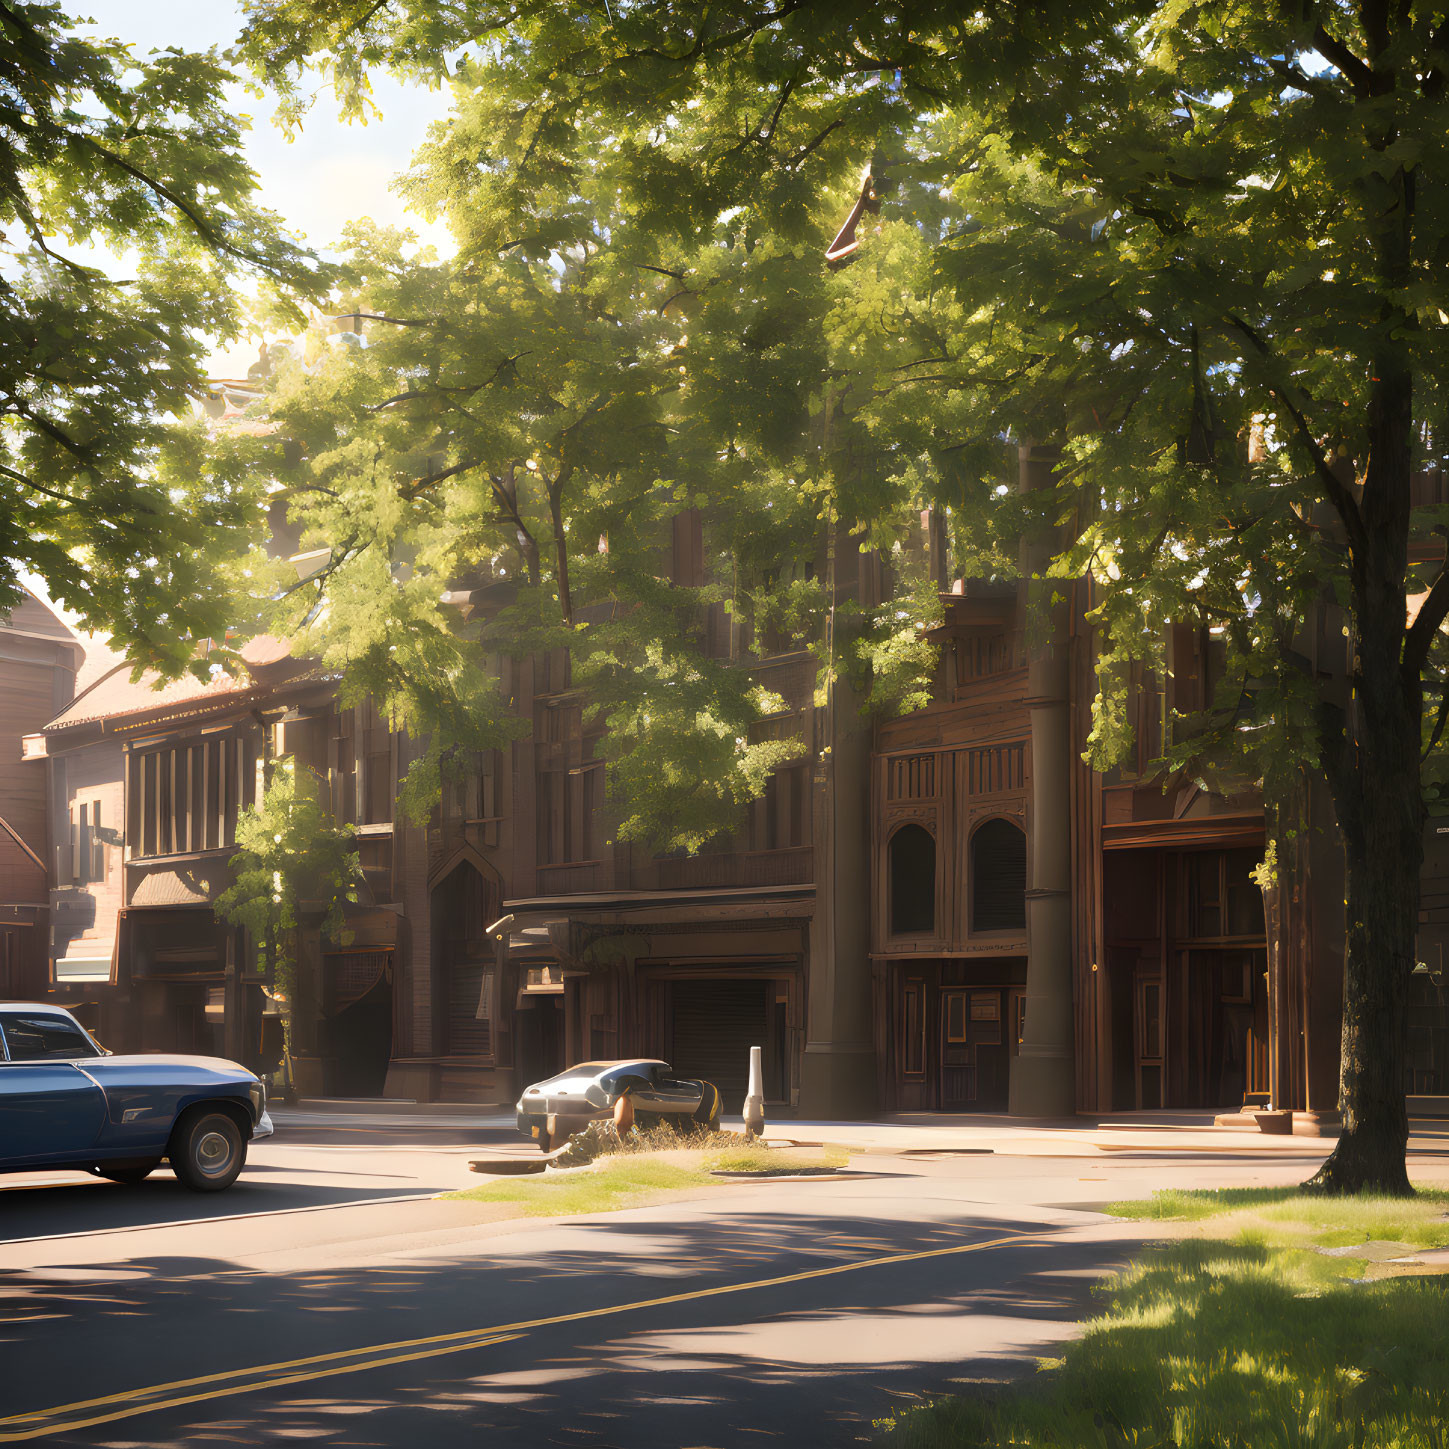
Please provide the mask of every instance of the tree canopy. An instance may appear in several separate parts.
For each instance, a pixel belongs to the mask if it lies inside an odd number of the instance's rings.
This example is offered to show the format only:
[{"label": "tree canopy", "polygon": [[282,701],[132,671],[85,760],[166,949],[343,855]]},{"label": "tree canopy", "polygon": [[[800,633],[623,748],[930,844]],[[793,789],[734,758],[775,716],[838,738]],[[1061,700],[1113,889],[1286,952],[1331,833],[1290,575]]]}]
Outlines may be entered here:
[{"label": "tree canopy", "polygon": [[[1220,632],[1226,661],[1214,709],[1180,733],[1175,763],[1245,762],[1273,795],[1307,767],[1330,783],[1347,848],[1349,901],[1343,1083],[1346,1132],[1320,1181],[1403,1190],[1402,1006],[1413,961],[1425,796],[1443,723],[1424,720],[1424,685],[1443,696],[1440,629],[1449,608],[1449,576],[1424,541],[1447,521],[1441,506],[1416,509],[1415,472],[1439,467],[1446,444],[1442,355],[1449,328],[1445,81],[1449,17],[1433,5],[1315,0],[1287,6],[1130,0],[978,7],[806,0],[721,6],[701,0],[530,0],[503,6],[252,0],[245,53],[297,105],[302,65],[330,67],[346,106],[362,105],[368,64],[450,79],[465,100],[434,148],[436,198],[474,251],[503,254],[524,236],[559,251],[580,215],[574,198],[593,197],[593,245],[673,274],[694,300],[682,381],[727,454],[736,444],[720,405],[741,390],[708,366],[745,296],[759,308],[750,325],[786,388],[815,405],[792,416],[795,437],[833,440],[806,475],[862,536],[873,537],[913,498],[948,508],[964,566],[1002,556],[1021,528],[1054,530],[1056,575],[1091,578],[1103,673],[1092,752],[1105,765],[1126,748],[1124,665],[1160,662],[1167,623],[1190,620]],[[1325,599],[1347,610],[1350,688],[1340,691],[1299,647],[1304,615]],[[998,480],[1005,440],[1058,444],[1057,482],[1025,511]],[[826,215],[845,216],[856,185],[859,201],[831,251],[845,269],[825,275]],[[816,269],[797,292],[778,288],[792,261]],[[708,469],[698,486],[717,491],[728,470]],[[815,346],[806,369],[791,347],[802,336]],[[1406,595],[1426,594],[1410,620]]]},{"label": "tree canopy", "polygon": [[[0,608],[13,604],[24,570],[43,578],[51,595],[136,656],[174,672],[193,662],[195,637],[223,633],[227,623],[212,572],[215,557],[245,546],[257,524],[220,479],[168,464],[173,418],[188,417],[205,381],[205,358],[214,341],[235,335],[247,315],[237,284],[248,279],[279,284],[292,298],[326,290],[325,274],[255,199],[256,182],[241,153],[245,119],[233,113],[223,93],[231,74],[217,57],[174,50],[139,57],[118,40],[86,40],[57,5],[11,0],[0,7],[0,504]],[[91,248],[110,248],[116,266],[99,269]]]},{"label": "tree canopy", "polygon": [[[883,480],[890,500],[865,498],[883,482],[851,452],[865,442],[839,403],[828,353],[829,276],[812,235],[792,241],[730,232],[657,246],[647,218],[622,203],[609,165],[584,166],[524,199],[498,196],[492,174],[475,159],[499,125],[499,97],[481,71],[455,81],[455,114],[418,155],[404,185],[414,204],[447,215],[459,242],[454,258],[416,254],[406,236],[363,224],[351,230],[345,264],[348,289],[332,324],[357,331],[312,331],[278,361],[264,406],[269,431],[212,439],[212,470],[253,491],[256,508],[276,488],[301,557],[319,560],[302,578],[259,546],[240,573],[233,615],[291,638],[342,673],[344,698],[367,693],[428,749],[411,771],[406,797],[425,807],[458,751],[496,746],[522,728],[498,661],[566,648],[572,689],[581,691],[608,763],[623,837],[693,851],[733,830],[775,766],[801,751],[802,740],[759,723],[808,703],[815,678],[788,700],[733,662],[770,636],[812,643],[822,672],[875,670],[878,707],[922,699],[932,651],[915,638],[920,612],[883,599],[855,605],[827,642],[824,540],[831,519],[849,520],[849,550],[894,543],[906,529],[896,480]],[[681,519],[699,533],[682,573],[674,536]],[[820,221],[850,202],[845,191],[818,199]],[[901,580],[922,581],[903,558]]]}]

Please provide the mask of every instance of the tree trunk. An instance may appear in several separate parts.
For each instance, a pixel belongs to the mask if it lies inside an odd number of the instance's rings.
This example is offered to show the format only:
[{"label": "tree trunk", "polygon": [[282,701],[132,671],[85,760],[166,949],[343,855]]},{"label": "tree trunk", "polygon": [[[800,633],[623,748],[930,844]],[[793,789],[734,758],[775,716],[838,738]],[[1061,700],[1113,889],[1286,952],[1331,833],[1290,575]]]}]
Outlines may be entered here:
[{"label": "tree trunk", "polygon": [[555,543],[556,577],[561,615],[565,625],[572,627],[573,623],[568,548],[568,538],[564,528],[562,516],[563,491],[573,472],[572,464],[561,464],[559,474],[546,488]]},{"label": "tree trunk", "polygon": [[1418,747],[1416,739],[1405,741],[1412,753],[1384,770],[1365,765],[1359,822],[1345,831],[1347,860],[1347,929],[1339,1095],[1344,1125],[1337,1146],[1307,1187],[1333,1193],[1369,1191],[1391,1195],[1410,1194],[1405,1158],[1408,1132],[1404,1079],[1407,999],[1418,916],[1422,847],[1418,793]]},{"label": "tree trunk", "polygon": [[1369,457],[1358,537],[1352,541],[1351,564],[1356,639],[1353,698],[1344,728],[1329,746],[1328,768],[1346,851],[1346,940],[1340,1083],[1343,1130],[1336,1148],[1307,1186],[1319,1191],[1410,1194],[1405,1158],[1408,1132],[1404,1076],[1407,1039],[1406,1007],[1418,925],[1424,813],[1421,784],[1422,685],[1419,664],[1406,648],[1405,603],[1410,505],[1412,380],[1401,360],[1387,347],[1374,360],[1375,384],[1369,405]]}]

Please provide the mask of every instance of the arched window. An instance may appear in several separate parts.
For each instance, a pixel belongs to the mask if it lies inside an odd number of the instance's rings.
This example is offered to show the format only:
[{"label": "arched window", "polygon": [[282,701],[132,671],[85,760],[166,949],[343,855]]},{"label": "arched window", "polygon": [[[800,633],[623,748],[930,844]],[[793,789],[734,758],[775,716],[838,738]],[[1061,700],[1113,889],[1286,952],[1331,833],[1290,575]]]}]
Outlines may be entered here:
[{"label": "arched window", "polygon": [[1026,837],[1023,831],[1008,819],[996,818],[985,822],[974,832],[971,841],[972,931],[988,932],[1025,929]]},{"label": "arched window", "polygon": [[891,838],[889,849],[890,901],[890,927],[892,935],[927,933],[935,930],[936,844],[931,834],[919,825],[907,824]]}]

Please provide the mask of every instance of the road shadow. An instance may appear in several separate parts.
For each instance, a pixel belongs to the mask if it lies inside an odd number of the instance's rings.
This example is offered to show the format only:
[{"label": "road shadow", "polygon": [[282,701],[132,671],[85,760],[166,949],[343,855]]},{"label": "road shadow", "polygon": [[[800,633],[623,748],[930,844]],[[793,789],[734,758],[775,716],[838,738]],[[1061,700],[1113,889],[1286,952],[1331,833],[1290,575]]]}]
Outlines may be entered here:
[{"label": "road shadow", "polygon": [[[14,1387],[0,1392],[6,1414],[232,1369],[475,1330],[516,1331],[512,1341],[171,1409],[46,1439],[48,1444],[185,1443],[203,1438],[250,1446],[298,1438],[328,1446],[509,1446],[515,1449],[561,1444],[637,1449],[724,1448],[763,1440],[802,1446],[847,1445],[872,1438],[871,1419],[973,1380],[1003,1381],[1025,1373],[1091,1309],[1094,1276],[1126,1249],[1057,1238],[818,1275],[823,1267],[970,1245],[1034,1225],[929,1223],[763,1210],[714,1220],[698,1215],[669,1222],[614,1218],[556,1224],[541,1232],[498,1239],[485,1255],[435,1247],[385,1267],[280,1275],[247,1273],[222,1260],[154,1258],[116,1264],[108,1281],[26,1282],[23,1321],[0,1329],[0,1352]],[[83,1387],[61,1365],[88,1364]]]},{"label": "road shadow", "polygon": [[279,1144],[309,1146],[404,1146],[450,1150],[527,1144],[514,1127],[478,1127],[414,1125],[407,1122],[359,1125],[316,1122],[298,1123],[283,1118],[277,1122],[277,1134],[271,1141]]},{"label": "road shadow", "polygon": [[[256,1145],[239,1180],[222,1194],[196,1194],[183,1189],[165,1165],[140,1185],[126,1186],[75,1173],[68,1181],[54,1182],[44,1174],[0,1174],[0,1243],[35,1237],[90,1234],[252,1213],[327,1207],[355,1201],[416,1194],[428,1186],[406,1167],[417,1153],[435,1152],[465,1159],[468,1154],[523,1141],[514,1130],[391,1123],[295,1125],[283,1117],[274,1136]],[[392,1165],[379,1168],[375,1154],[401,1148]],[[307,1149],[347,1149],[321,1152],[309,1161],[302,1156]],[[355,1188],[335,1179],[358,1178]],[[290,1181],[325,1177],[331,1182]]]},{"label": "road shadow", "polygon": [[397,1186],[376,1181],[382,1174],[367,1172],[367,1181],[354,1186],[274,1181],[273,1176],[344,1176],[346,1171],[251,1163],[233,1186],[222,1193],[197,1193],[186,1190],[164,1166],[141,1184],[123,1185],[101,1179],[23,1184],[18,1173],[9,1177],[0,1193],[0,1245],[36,1238],[87,1235],[268,1212],[278,1212],[343,1205],[351,1202],[417,1195],[421,1188],[416,1179],[400,1174]]}]

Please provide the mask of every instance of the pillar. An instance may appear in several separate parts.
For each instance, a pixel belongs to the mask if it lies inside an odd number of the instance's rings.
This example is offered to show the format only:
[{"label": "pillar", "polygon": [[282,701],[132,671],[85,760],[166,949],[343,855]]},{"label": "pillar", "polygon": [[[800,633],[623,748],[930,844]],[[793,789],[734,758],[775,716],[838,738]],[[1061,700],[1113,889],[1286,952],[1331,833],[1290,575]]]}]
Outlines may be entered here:
[{"label": "pillar", "polygon": [[[869,953],[869,769],[872,729],[862,716],[860,698],[842,671],[830,686],[819,724],[821,754],[814,773],[812,795],[812,835],[816,908],[809,930],[806,1037],[800,1072],[799,1113],[805,1117],[861,1118],[876,1112],[876,1067],[872,1025],[872,977]],[[831,608],[848,596],[858,580],[859,552],[845,529],[832,525]]]},{"label": "pillar", "polygon": [[[1027,698],[1031,747],[1031,778],[1026,911],[1028,957],[1023,1040],[1012,1063],[1008,1108],[1012,1114],[1039,1117],[1070,1116],[1076,1111],[1072,964],[1070,683],[1068,581],[1043,578],[1054,553],[1054,531],[1044,526],[1033,529],[1022,543],[1021,566],[1027,605],[1036,615],[1025,620],[1029,644]],[[1050,489],[1058,456],[1055,450],[1027,444],[1019,450],[1019,492],[1030,493]]]}]

